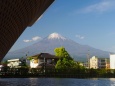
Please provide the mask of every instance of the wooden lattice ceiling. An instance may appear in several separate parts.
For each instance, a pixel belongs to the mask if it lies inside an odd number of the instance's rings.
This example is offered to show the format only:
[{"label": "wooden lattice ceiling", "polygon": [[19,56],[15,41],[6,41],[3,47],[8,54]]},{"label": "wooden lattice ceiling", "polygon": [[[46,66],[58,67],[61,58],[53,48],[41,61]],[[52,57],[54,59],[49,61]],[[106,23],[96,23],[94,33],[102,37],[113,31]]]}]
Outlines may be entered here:
[{"label": "wooden lattice ceiling", "polygon": [[0,0],[0,61],[2,60],[12,46],[22,33],[27,27],[32,25],[43,13],[52,3],[55,0]]}]

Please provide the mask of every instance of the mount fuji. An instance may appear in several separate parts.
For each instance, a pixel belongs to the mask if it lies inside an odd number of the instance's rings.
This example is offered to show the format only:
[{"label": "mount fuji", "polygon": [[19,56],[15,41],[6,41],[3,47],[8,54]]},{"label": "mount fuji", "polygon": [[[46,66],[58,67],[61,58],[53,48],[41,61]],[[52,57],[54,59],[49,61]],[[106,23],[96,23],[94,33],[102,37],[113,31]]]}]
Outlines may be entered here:
[{"label": "mount fuji", "polygon": [[[65,48],[71,56],[72,57],[76,60],[80,60],[87,59],[87,55],[89,55],[89,57],[96,56],[100,57],[99,58],[103,57],[101,58],[108,58],[109,56],[109,52],[98,49],[96,49],[87,45],[82,45],[78,43],[77,43],[74,41],[65,37],[64,37],[61,35],[57,33],[53,33],[48,36],[44,38],[40,41],[39,41],[34,44],[24,48],[14,51],[8,53],[5,57],[6,58],[17,58],[26,56],[26,53],[29,57],[30,56],[40,53],[46,53],[55,54],[54,51],[55,48],[57,47],[61,47],[61,46],[65,47]],[[19,52],[24,52],[22,53]]]}]

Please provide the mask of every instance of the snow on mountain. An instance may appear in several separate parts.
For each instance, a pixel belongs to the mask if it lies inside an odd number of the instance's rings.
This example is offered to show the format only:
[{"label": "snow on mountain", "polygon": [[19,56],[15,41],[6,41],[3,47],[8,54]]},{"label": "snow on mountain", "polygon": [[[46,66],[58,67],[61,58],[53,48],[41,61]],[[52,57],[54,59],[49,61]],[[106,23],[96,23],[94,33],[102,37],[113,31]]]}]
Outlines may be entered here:
[{"label": "snow on mountain", "polygon": [[48,38],[49,39],[59,39],[66,40],[66,38],[57,33],[53,33],[49,35]]}]

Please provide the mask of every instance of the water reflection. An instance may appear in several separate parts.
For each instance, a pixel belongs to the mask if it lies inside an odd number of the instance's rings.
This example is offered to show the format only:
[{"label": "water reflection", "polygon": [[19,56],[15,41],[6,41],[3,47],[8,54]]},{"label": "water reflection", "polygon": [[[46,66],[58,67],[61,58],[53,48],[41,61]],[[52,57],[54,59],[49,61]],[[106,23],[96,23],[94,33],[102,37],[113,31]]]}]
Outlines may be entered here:
[{"label": "water reflection", "polygon": [[29,78],[30,82],[28,83],[32,86],[37,86],[38,82],[38,78]]},{"label": "water reflection", "polygon": [[0,86],[115,86],[115,79],[113,78],[99,78],[85,79],[80,79],[66,78],[0,78]]}]

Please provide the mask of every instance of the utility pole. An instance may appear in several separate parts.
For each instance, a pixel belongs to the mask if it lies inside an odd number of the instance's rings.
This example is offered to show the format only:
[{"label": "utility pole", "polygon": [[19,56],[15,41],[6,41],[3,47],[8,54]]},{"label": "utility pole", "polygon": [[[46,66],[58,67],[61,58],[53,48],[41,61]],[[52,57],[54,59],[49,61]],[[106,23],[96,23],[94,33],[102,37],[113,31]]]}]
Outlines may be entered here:
[{"label": "utility pole", "polygon": [[46,60],[44,56],[44,74],[45,76],[46,66]]}]

